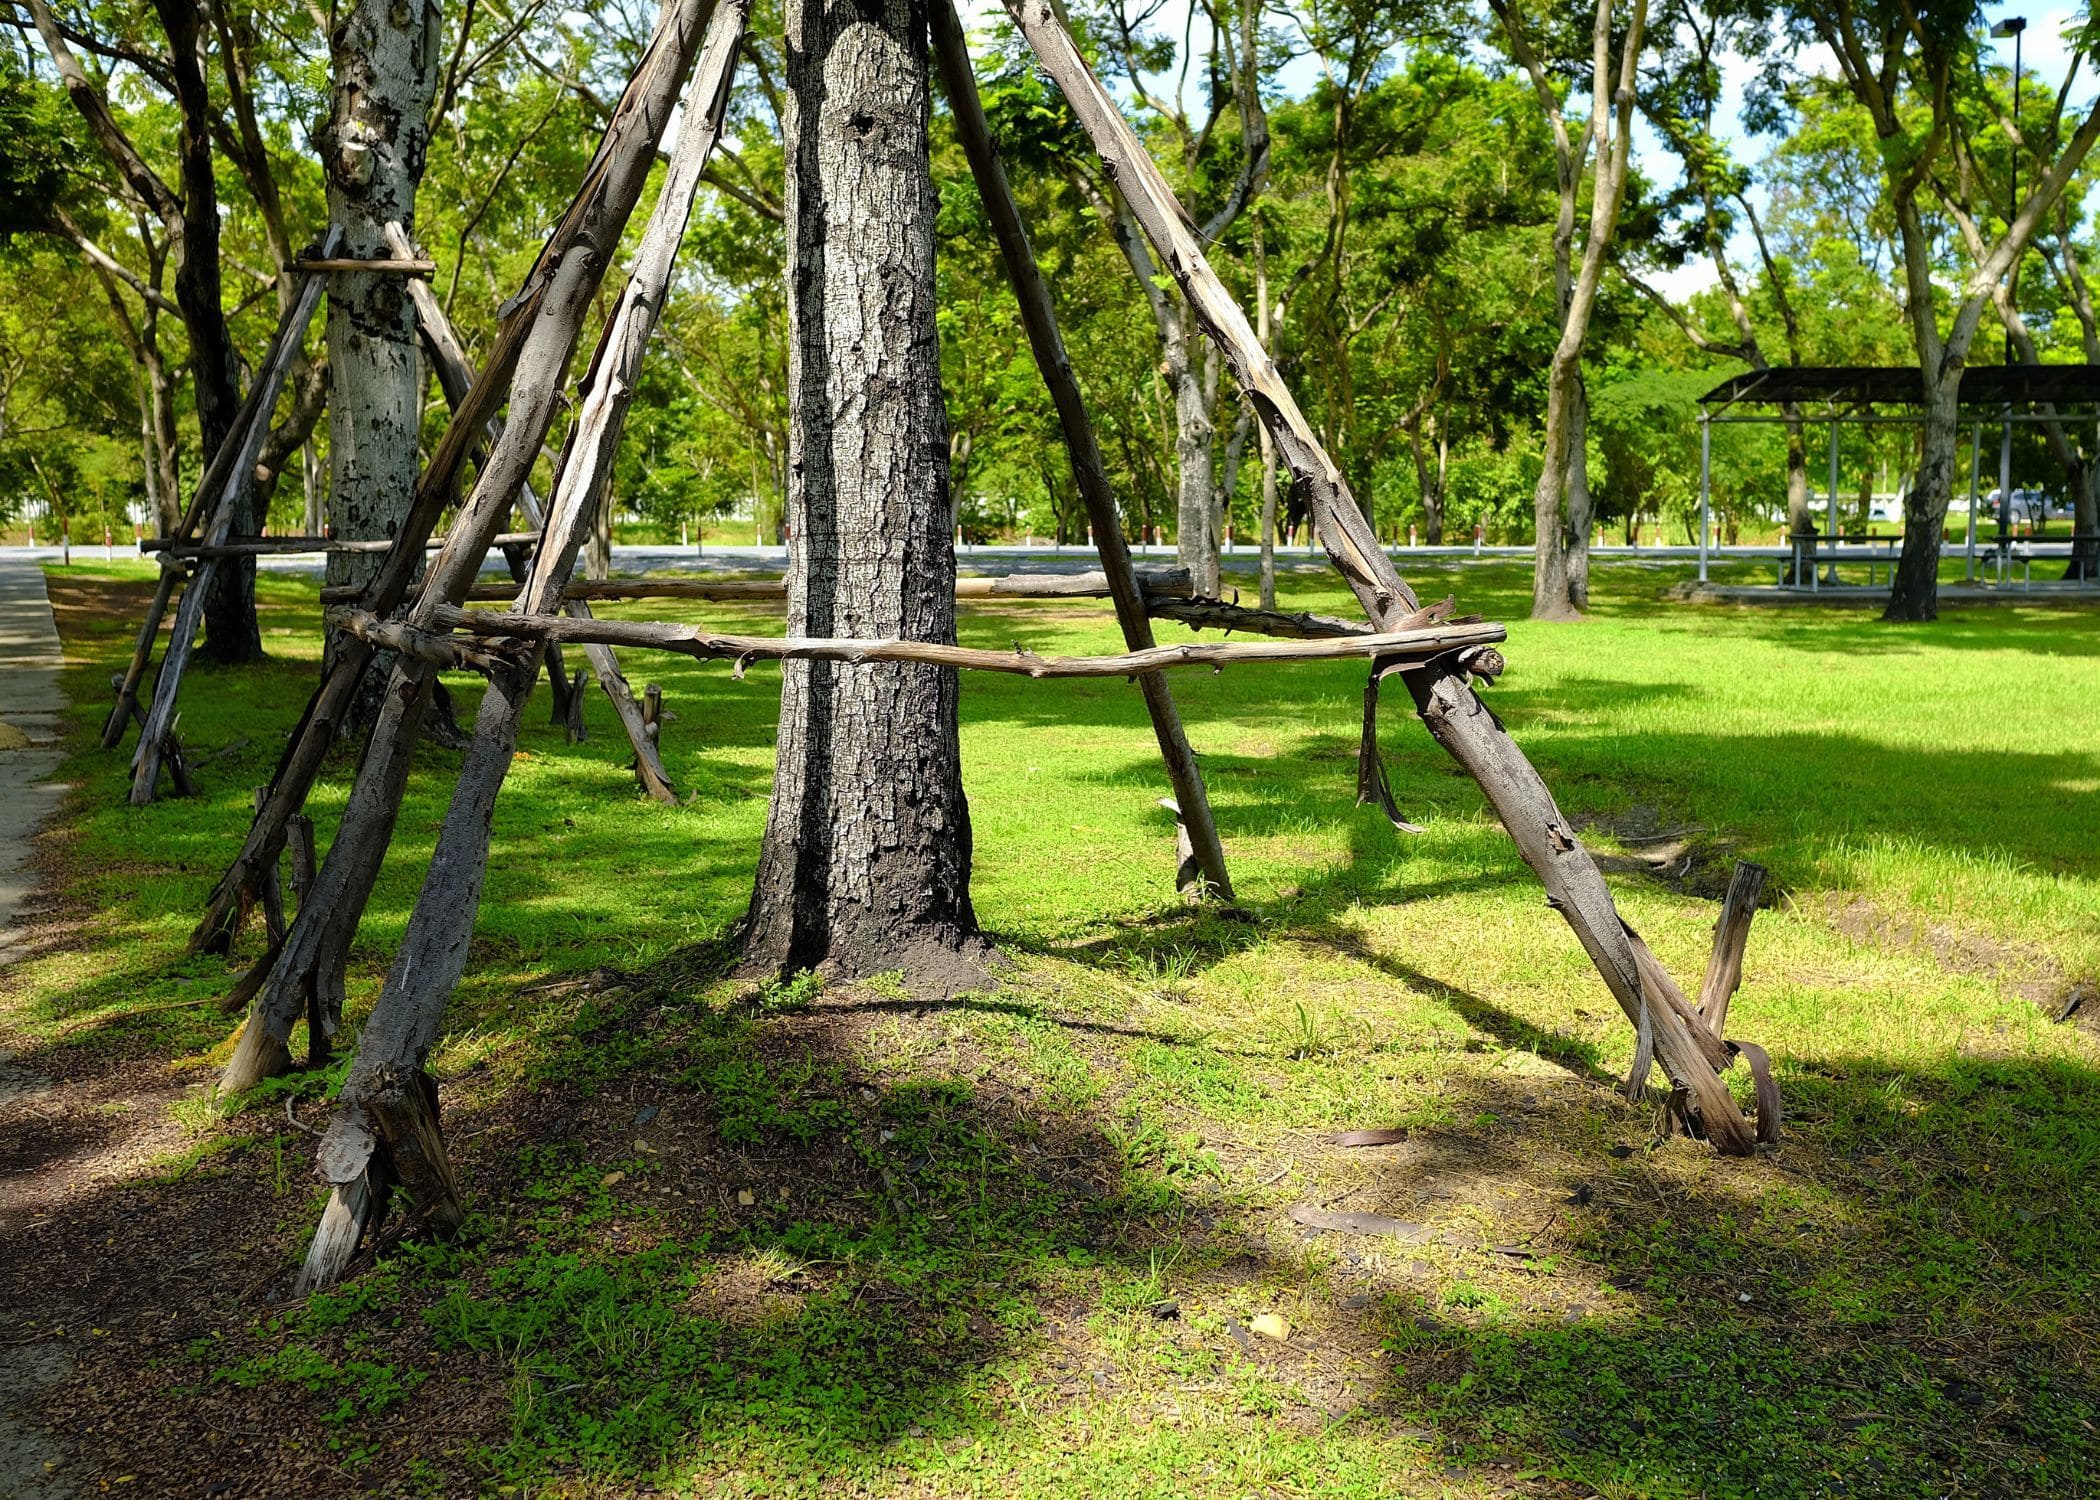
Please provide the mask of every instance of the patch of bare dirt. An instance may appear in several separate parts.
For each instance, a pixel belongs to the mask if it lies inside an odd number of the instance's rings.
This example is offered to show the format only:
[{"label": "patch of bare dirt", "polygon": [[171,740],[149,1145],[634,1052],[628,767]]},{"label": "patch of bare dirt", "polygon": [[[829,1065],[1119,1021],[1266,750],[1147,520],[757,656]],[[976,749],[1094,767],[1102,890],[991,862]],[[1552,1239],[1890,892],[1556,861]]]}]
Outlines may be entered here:
[{"label": "patch of bare dirt", "polygon": [[2074,987],[2045,951],[2015,947],[1981,931],[1922,921],[1883,910],[1861,894],[1834,891],[1823,893],[1820,899],[1825,918],[1833,929],[1855,943],[1926,952],[1941,969],[1984,979],[2055,1014],[2061,1013]]},{"label": "patch of bare dirt", "polygon": [[[1608,874],[1629,874],[1647,878],[1683,894],[1718,901],[1726,895],[1740,852],[1739,839],[1675,817],[1650,805],[1638,803],[1618,814],[1577,816],[1572,819],[1578,832],[1598,834],[1618,845],[1620,850],[1592,853],[1598,868]],[[1759,904],[1768,906],[1776,899],[1777,891],[1768,885]]]}]

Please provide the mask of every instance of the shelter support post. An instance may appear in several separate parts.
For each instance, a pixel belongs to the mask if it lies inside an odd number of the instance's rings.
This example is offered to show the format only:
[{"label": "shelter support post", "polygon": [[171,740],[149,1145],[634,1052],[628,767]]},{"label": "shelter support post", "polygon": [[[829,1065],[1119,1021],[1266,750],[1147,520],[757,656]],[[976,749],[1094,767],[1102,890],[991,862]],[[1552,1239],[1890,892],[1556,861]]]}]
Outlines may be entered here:
[{"label": "shelter support post", "polygon": [[2009,403],[2005,408],[2001,431],[1997,517],[1997,579],[2001,585],[2009,583],[2009,547],[2012,503],[2011,478],[2012,436],[2011,408]]},{"label": "shelter support post", "polygon": [[[1826,527],[1826,540],[1832,549],[1829,578],[1833,584],[1838,582],[1836,567],[1836,539],[1839,535],[1838,498],[1840,454],[1839,447],[1839,425],[1834,415],[1829,428],[1828,481]],[[1821,575],[1812,568],[1812,588]]]},{"label": "shelter support post", "polygon": [[1700,522],[1698,579],[1702,583],[1708,582],[1709,573],[1709,539],[1711,528],[1710,485],[1711,457],[1711,420],[1702,412],[1699,419],[1701,447],[1700,468]]},{"label": "shelter support post", "polygon": [[1966,539],[1965,581],[1973,583],[1976,577],[1977,532],[1977,509],[1979,501],[1981,423],[1972,425],[1971,456],[1971,469]]}]

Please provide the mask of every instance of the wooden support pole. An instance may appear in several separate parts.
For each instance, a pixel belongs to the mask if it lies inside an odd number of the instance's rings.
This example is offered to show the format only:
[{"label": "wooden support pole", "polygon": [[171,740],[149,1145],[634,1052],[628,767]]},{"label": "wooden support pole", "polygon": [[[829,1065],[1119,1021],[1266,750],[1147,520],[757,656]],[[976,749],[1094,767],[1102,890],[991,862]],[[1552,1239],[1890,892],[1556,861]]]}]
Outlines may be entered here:
[{"label": "wooden support pole", "polygon": [[175,728],[171,725],[159,742],[160,756],[169,774],[175,796],[187,798],[196,795],[196,787],[189,773],[185,753]]},{"label": "wooden support pole", "polygon": [[163,564],[154,595],[140,624],[131,658],[115,686],[115,700],[105,724],[100,743],[103,749],[113,749],[120,743],[131,719],[139,716],[138,689],[151,660],[158,633],[182,570],[176,566]]},{"label": "wooden support pole", "polygon": [[1743,962],[1750,928],[1767,879],[1767,869],[1753,862],[1736,862],[1715,931],[1713,945],[1700,994],[1699,1013],[1714,1037],[1724,1037],[1728,1007],[1741,982]]},{"label": "wooden support pole", "polygon": [[[280,323],[234,426],[225,439],[212,471],[219,478],[216,492],[201,490],[192,508],[211,505],[204,541],[212,547],[225,544],[244,497],[253,486],[255,465],[268,431],[275,403],[321,297],[322,283],[318,278],[305,277]],[[214,560],[207,557],[190,578],[179,605],[132,764],[131,804],[143,806],[152,801],[162,762],[163,744],[169,737],[182,678],[192,652],[215,571]],[[158,616],[149,616],[142,626],[132,662],[141,675],[158,627]],[[127,688],[135,692],[138,678],[127,671]],[[156,605],[165,610],[167,594],[156,591]],[[340,230],[329,230],[329,247],[340,238]]]},{"label": "wooden support pole", "polygon": [[[540,335],[531,378],[558,386],[568,347],[549,344],[541,315],[551,301],[569,302],[583,283],[594,289],[641,186],[635,167],[646,173],[689,62],[700,3],[678,0],[664,14],[622,97],[609,113],[603,136],[566,213],[552,231],[518,293],[508,304],[484,366],[460,402],[419,479],[412,509],[362,603],[378,613],[389,614],[403,601],[422,566],[425,542],[455,500],[463,467],[486,438],[487,425],[509,393],[529,341]],[[289,818],[301,809],[350,709],[370,655],[360,642],[335,660],[301,716],[273,777],[270,798],[211,895],[189,942],[193,952],[221,947],[230,940],[232,921],[251,896],[266,859],[280,849]]]},{"label": "wooden support pole", "polygon": [[[697,49],[707,0],[670,0],[578,198],[548,247],[522,301],[525,327],[506,321],[489,365],[460,409],[419,485],[415,510],[369,590],[375,608],[388,611],[414,569],[434,520],[432,495],[451,490],[457,466],[480,439],[494,403],[480,397],[490,378],[517,376],[505,428],[478,470],[476,483],[430,567],[408,619],[419,624],[471,584],[562,404],[567,366],[628,217],[636,204]],[[318,1021],[315,1038],[325,1039],[340,1018],[343,966],[392,834],[434,672],[428,663],[405,655],[397,662],[363,755],[336,839],[317,877],[314,900],[295,923],[222,1078],[222,1089],[237,1093],[287,1065],[285,1042],[302,1013]],[[300,733],[344,707],[356,679],[344,665],[369,661],[370,647],[345,641]],[[208,924],[259,874],[261,851],[282,839],[259,820],[234,868],[222,882]],[[270,807],[309,786],[319,760],[281,766]],[[536,565],[560,553],[543,538]]]},{"label": "wooden support pole", "polygon": [[1040,678],[1107,678],[1144,675],[1186,667],[1222,668],[1264,662],[1357,660],[1423,664],[1447,656],[1458,658],[1506,640],[1506,628],[1496,623],[1441,624],[1315,640],[1180,643],[1107,656],[1043,657],[1018,648],[1008,652],[892,638],[784,638],[724,634],[682,624],[570,618],[551,614],[497,613],[447,607],[430,612],[437,627],[463,632],[469,640],[458,640],[352,609],[331,611],[330,621],[378,648],[469,669],[481,667],[492,653],[488,644],[504,640],[592,642],[673,652],[702,660],[725,660],[745,665],[757,661],[905,662]]},{"label": "wooden support pole", "polygon": [[[675,804],[676,794],[652,744],[644,737],[639,715],[613,652],[608,647],[588,647],[585,653],[644,768],[643,785],[660,801]],[[410,282],[410,293],[417,306],[419,326],[449,399],[458,404],[455,388],[464,391],[473,381],[472,368],[442,306],[427,284]],[[550,645],[546,654],[546,671],[553,697],[551,723],[570,728],[572,744],[583,739],[582,672],[571,680],[559,645]],[[528,481],[519,488],[519,503],[531,525],[544,529],[544,509]],[[517,591],[473,584],[465,597],[515,598]],[[401,255],[414,253],[399,225],[388,225],[389,244]],[[522,588],[530,572],[508,547],[514,582]],[[588,616],[588,606],[572,601],[563,604],[565,612]],[[330,597],[347,591],[323,588],[323,606],[340,601]],[[491,436],[500,434],[501,424],[491,420]]]},{"label": "wooden support pole", "polygon": [[436,272],[435,262],[427,259],[359,259],[340,257],[299,259],[294,262],[296,269],[307,272],[353,272],[402,275],[406,277],[427,278]]},{"label": "wooden support pole", "polygon": [[1198,629],[1209,628],[1282,638],[1321,639],[1373,633],[1377,628],[1363,622],[1304,612],[1288,612],[1251,608],[1209,599],[1174,599],[1147,593],[1146,610],[1152,617],[1174,620]]},{"label": "wooden support pole", "polygon": [[[1747,1154],[1754,1146],[1750,1126],[1718,1075],[1730,1056],[1695,1018],[1679,990],[1621,920],[1600,874],[1536,771],[1459,669],[1442,667],[1404,674],[1419,714],[1434,738],[1475,778],[1547,891],[1549,903],[1566,919],[1637,1031],[1633,1085],[1638,1088],[1653,1058],[1659,1058],[1672,1081],[1685,1088],[1710,1140],[1725,1154]],[[1005,0],[1006,9],[1065,98],[1199,321],[1227,359],[1314,517],[1317,535],[1374,625],[1395,629],[1416,614],[1418,602],[1378,543],[1339,470],[1317,438],[1238,304],[1208,265],[1188,218],[1161,172],[1079,51],[1053,0]]]},{"label": "wooden support pole", "polygon": [[289,824],[293,894],[298,905],[303,911],[313,884],[317,868],[314,827],[311,817],[301,813],[293,815]]},{"label": "wooden support pole", "polygon": [[572,744],[583,743],[588,739],[584,708],[587,679],[585,671],[579,668],[571,685],[568,712],[565,722],[566,740]]},{"label": "wooden support pole", "polygon": [[[1056,321],[1055,312],[985,117],[962,27],[951,0],[933,0],[927,9],[936,61],[958,133],[991,224],[1041,374],[1056,409],[1078,489],[1086,508],[1127,648],[1140,653],[1155,643],[1140,587],[1123,535],[1121,519],[1089,416]],[[1222,845],[1201,772],[1166,682],[1149,674],[1138,679],[1179,810],[1179,826],[1186,830],[1204,879],[1219,897],[1231,900],[1233,893]]]},{"label": "wooden support pole", "polygon": [[[552,705],[552,723],[563,724],[567,719],[570,684],[560,647],[550,647],[544,660]],[[529,562],[525,549],[515,544],[502,547],[506,565],[512,579],[512,586],[509,590],[494,589],[498,596],[513,598],[529,576]],[[470,599],[475,593],[492,592],[487,586],[478,585],[468,591]],[[324,589],[323,594],[357,592],[354,587],[334,590]],[[521,498],[531,498],[530,487],[521,488]],[[324,596],[324,608],[328,602]]]},{"label": "wooden support pole", "polygon": [[[435,1125],[435,1088],[421,1109],[422,1069],[466,961],[486,871],[495,803],[512,760],[523,709],[540,667],[537,646],[491,672],[457,784],[405,934],[359,1047],[321,1151],[322,1175],[334,1188],[331,1198],[353,1199],[376,1161],[401,1181],[415,1206],[441,1234],[458,1225],[458,1196]],[[679,137],[625,287],[609,316],[575,413],[575,424],[549,503],[545,533],[519,603],[532,612],[554,610],[606,489],[645,350],[653,334],[700,179],[721,129],[751,0],[720,0],[709,19]],[[332,1284],[348,1264],[341,1235],[311,1250],[301,1282],[309,1286]],[[427,592],[410,614],[410,629],[428,628],[445,597]],[[526,427],[515,404],[507,437]],[[675,7],[667,7],[664,25],[677,24]],[[596,622],[552,616],[573,627]],[[697,7],[681,23],[698,27]]]},{"label": "wooden support pole", "polygon": [[[268,942],[272,950],[282,946],[286,933],[286,925],[280,874],[280,861],[273,861],[263,883],[262,898]],[[267,787],[257,787],[253,799],[255,809],[259,810],[267,796]]]}]

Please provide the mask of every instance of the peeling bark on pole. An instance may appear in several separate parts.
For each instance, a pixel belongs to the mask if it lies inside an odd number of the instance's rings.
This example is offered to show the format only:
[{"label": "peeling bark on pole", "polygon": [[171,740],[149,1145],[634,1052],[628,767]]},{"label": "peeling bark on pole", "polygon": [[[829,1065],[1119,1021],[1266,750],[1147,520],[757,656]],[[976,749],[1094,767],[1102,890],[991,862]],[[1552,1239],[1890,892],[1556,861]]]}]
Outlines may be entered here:
[{"label": "peeling bark on pole", "polygon": [[[1077,487],[1087,511],[1127,647],[1135,652],[1155,643],[1140,582],[1130,556],[1106,468],[1041,275],[982,108],[962,27],[951,0],[928,0],[935,53],[954,121],[992,226],[1039,369],[1057,412]],[[1172,787],[1180,834],[1190,843],[1203,888],[1230,901],[1233,893],[1221,843],[1202,776],[1167,683],[1155,676],[1141,679],[1140,686]],[[1213,586],[1216,572],[1215,545],[1207,552]],[[1190,470],[1184,454],[1184,487]]]},{"label": "peeling bark on pole", "polygon": [[[458,408],[475,382],[470,363],[433,291],[418,279],[408,283],[417,308],[419,328],[449,402]],[[586,647],[593,671],[613,704],[644,767],[644,786],[656,800],[674,804],[677,797],[655,746],[646,737],[630,691],[611,648]],[[581,710],[569,700],[577,691],[558,647],[549,648],[546,668],[554,703],[554,723],[566,723]],[[532,527],[543,528],[543,509],[528,482],[519,489],[520,507]],[[388,243],[398,257],[413,255],[413,245],[398,226],[389,226]],[[323,605],[338,601],[345,591],[323,588]],[[588,617],[587,606],[569,606],[569,612]],[[490,422],[491,440],[500,435],[501,423]],[[480,586],[470,586],[464,597],[474,598]],[[514,568],[515,580],[522,585],[525,574]],[[507,599],[515,597],[515,588],[500,594]]]},{"label": "peeling bark on pole", "polygon": [[[1723,1153],[1744,1154],[1752,1149],[1752,1130],[1718,1076],[1729,1055],[1693,1016],[1689,1003],[1618,915],[1600,874],[1537,773],[1460,671],[1432,668],[1404,674],[1423,721],[1437,740],[1481,785],[1502,822],[1591,957],[1639,1036],[1636,1073],[1644,1072],[1651,1045],[1673,1081],[1684,1087],[1710,1138]],[[1391,629],[1414,613],[1418,603],[1377,543],[1339,471],[1318,441],[1243,313],[1206,262],[1187,218],[1158,168],[1079,52],[1050,0],[1006,0],[1007,10],[1068,102],[1212,339],[1216,340],[1270,432],[1299,496],[1310,505],[1321,541],[1373,622]]]},{"label": "peeling bark on pole", "polygon": [[[487,867],[495,804],[514,754],[518,729],[541,661],[536,648],[492,672],[466,757],[406,934],[367,1026],[321,1157],[325,1179],[334,1186],[331,1210],[369,1200],[374,1151],[385,1142],[384,1173],[404,1186],[413,1205],[442,1234],[458,1227],[459,1194],[436,1125],[436,1085],[423,1068],[453,990],[463,972]],[[750,0],[723,0],[712,16],[676,148],[627,285],[608,322],[552,494],[542,543],[518,602],[529,615],[552,616],[602,500],[647,347],[660,314],[693,200],[722,123]],[[301,1279],[306,1286],[329,1284],[343,1273],[346,1235],[318,1236]]]},{"label": "peeling bark on pole", "polygon": [[[677,0],[660,19],[656,33],[616,107],[574,198],[507,310],[483,369],[457,410],[418,482],[415,507],[363,602],[376,613],[389,614],[403,601],[422,566],[423,547],[443,512],[453,504],[464,463],[484,442],[488,423],[502,405],[551,292],[572,285],[576,270],[587,268],[594,285],[642,186],[672,105],[696,48],[704,2]],[[260,873],[281,846],[289,818],[299,811],[336,737],[367,659],[359,650],[337,658],[308,704],[273,777],[270,797],[211,896],[189,943],[194,952],[224,945],[257,890]],[[545,396],[526,385],[524,391],[536,404]],[[549,372],[536,368],[532,378],[545,381]]]},{"label": "peeling bark on pole", "polygon": [[[573,580],[563,591],[563,601],[677,599],[712,601],[784,601],[788,593],[785,579],[725,580],[666,578],[616,578],[603,580]],[[993,577],[957,578],[955,598],[1089,598],[1114,597],[1106,574],[1097,571],[1079,574],[1019,573]],[[1157,598],[1188,599],[1193,591],[1187,571],[1177,568],[1137,569],[1138,588],[1148,603]],[[508,602],[515,597],[516,588],[478,583],[466,592],[466,602]],[[357,591],[322,590],[321,601],[324,606],[356,603]]]},{"label": "peeling bark on pole", "polygon": [[1700,1015],[1714,1036],[1724,1037],[1728,1007],[1741,982],[1743,960],[1750,928],[1767,878],[1765,867],[1741,860],[1735,866],[1716,927],[1712,950],[1700,994]]},{"label": "peeling bark on pole", "polygon": [[[419,629],[470,585],[506,517],[559,408],[574,345],[640,193],[697,48],[707,0],[678,0],[669,7],[586,183],[581,221],[550,269],[515,356],[492,359],[489,373],[516,369],[517,380],[505,428],[481,466],[473,492],[446,536],[408,616]],[[266,987],[258,997],[221,1083],[229,1093],[251,1086],[288,1063],[287,1040],[302,1014],[319,1020],[311,1038],[320,1057],[341,1014],[343,965],[392,834],[423,714],[436,676],[427,663],[406,657],[395,664],[337,836],[317,877],[313,905],[300,913]],[[370,647],[343,650],[323,687],[327,708],[341,715]],[[372,586],[383,610],[387,587],[397,578],[405,588],[409,548],[420,556],[422,536],[405,531]],[[469,401],[447,433],[463,455],[490,415]],[[537,566],[559,553],[554,541],[543,536]],[[325,705],[318,696],[309,719]]]}]

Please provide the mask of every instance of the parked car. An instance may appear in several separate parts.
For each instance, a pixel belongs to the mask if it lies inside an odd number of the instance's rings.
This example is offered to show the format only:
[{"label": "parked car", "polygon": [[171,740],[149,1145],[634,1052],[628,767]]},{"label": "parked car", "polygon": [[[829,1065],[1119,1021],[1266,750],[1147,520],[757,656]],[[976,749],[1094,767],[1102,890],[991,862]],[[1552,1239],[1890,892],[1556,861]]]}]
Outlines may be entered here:
[{"label": "parked car", "polygon": [[[2009,524],[2013,527],[2041,527],[2052,521],[2069,521],[2075,513],[2068,500],[2035,488],[2016,488],[2011,493]],[[2004,507],[2003,492],[1995,488],[1978,502],[1978,520],[1981,525],[1997,526]]]}]

